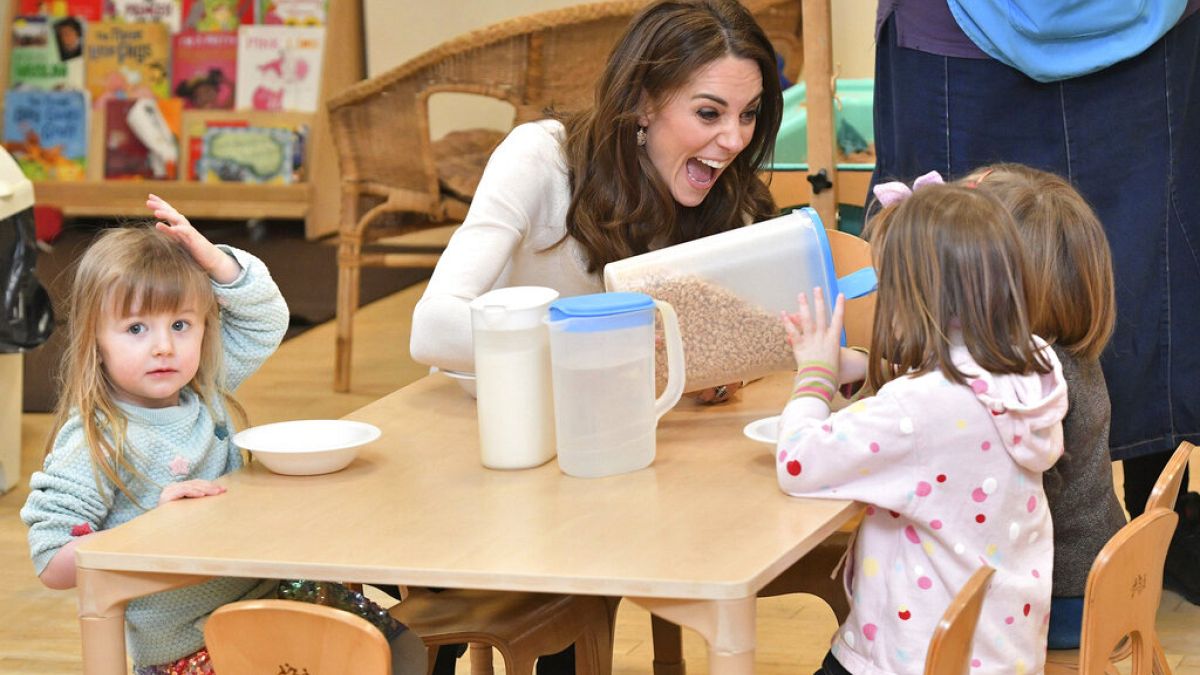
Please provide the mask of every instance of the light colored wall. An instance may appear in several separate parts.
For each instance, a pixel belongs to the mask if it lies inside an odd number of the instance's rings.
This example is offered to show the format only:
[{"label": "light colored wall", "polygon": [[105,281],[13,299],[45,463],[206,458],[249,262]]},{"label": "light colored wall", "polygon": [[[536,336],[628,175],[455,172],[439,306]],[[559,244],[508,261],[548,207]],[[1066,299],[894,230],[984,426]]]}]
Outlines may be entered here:
[{"label": "light colored wall", "polygon": [[832,39],[834,54],[834,64],[840,78],[872,78],[874,73],[874,31],[877,0],[831,0]]},{"label": "light colored wall", "polygon": [[[368,70],[371,75],[383,72],[455,36],[511,17],[578,4],[578,0],[363,0],[366,27]],[[871,77],[873,72],[873,31],[876,0],[831,0],[834,60],[840,77],[854,78]],[[431,133],[435,139],[451,129],[480,126],[507,129],[511,121],[511,109],[502,104],[482,101],[478,97],[443,95],[431,100]]]}]

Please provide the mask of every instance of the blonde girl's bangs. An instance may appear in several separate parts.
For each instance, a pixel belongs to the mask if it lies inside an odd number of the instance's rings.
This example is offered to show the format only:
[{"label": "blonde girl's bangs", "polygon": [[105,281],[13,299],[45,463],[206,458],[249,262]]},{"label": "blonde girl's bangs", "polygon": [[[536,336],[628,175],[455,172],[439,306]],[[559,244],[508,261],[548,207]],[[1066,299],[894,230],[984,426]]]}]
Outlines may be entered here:
[{"label": "blonde girl's bangs", "polygon": [[115,316],[126,317],[136,314],[148,315],[176,313],[185,309],[191,309],[202,315],[207,315],[215,302],[208,277],[189,260],[182,264],[175,260],[143,259],[139,263],[120,273],[113,272],[105,305]]}]

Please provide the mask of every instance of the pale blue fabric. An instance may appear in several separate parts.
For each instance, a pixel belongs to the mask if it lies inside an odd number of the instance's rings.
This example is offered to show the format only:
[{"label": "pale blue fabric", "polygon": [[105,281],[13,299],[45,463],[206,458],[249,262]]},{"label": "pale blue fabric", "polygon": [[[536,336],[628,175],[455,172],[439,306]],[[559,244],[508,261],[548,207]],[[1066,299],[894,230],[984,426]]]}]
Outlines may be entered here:
[{"label": "pale blue fabric", "polygon": [[[77,412],[63,425],[42,468],[30,477],[31,493],[19,514],[29,528],[28,539],[35,571],[40,574],[59,549],[74,537],[72,530],[97,531],[114,528],[156,506],[163,485],[193,479],[213,480],[242,466],[241,452],[232,443],[233,427],[220,399],[206,407],[189,385],[181,391],[178,406],[150,409],[118,403],[128,417],[127,444],[131,457],[147,480],[123,476],[137,503],[115,489],[106,478],[103,490],[97,485]],[[187,656],[203,646],[203,622],[215,608],[233,601],[263,597],[274,593],[277,581],[243,578],[217,578],[201,584],[138,598],[128,604],[126,612],[126,639],[135,667],[164,663]],[[243,274],[230,285],[213,284],[221,310],[221,332],[227,387],[232,390],[254,372],[279,345],[288,325],[288,307],[263,262],[246,252],[221,246],[242,265]]]},{"label": "pale blue fabric", "polygon": [[949,8],[960,28],[985,53],[1041,82],[1052,82],[1095,72],[1141,53],[1158,40],[1179,20],[1187,4],[1186,0],[948,0]]}]

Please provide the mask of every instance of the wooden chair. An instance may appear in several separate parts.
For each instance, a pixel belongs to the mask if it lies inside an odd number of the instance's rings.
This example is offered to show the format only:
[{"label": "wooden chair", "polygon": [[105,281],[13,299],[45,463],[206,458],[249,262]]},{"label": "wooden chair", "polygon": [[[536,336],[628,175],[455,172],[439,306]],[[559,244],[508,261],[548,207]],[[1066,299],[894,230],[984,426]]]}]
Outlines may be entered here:
[{"label": "wooden chair", "polygon": [[390,610],[391,615],[422,637],[429,650],[429,664],[432,672],[437,646],[469,643],[472,675],[491,675],[492,648],[500,652],[507,675],[532,675],[537,657],[556,653],[575,643],[576,671],[580,675],[610,675],[612,670],[612,641],[617,600],[603,597],[452,589],[437,593],[414,587],[403,601]]},{"label": "wooden chair", "polygon": [[391,650],[383,634],[365,619],[335,608],[293,601],[264,599],[231,603],[216,610],[206,622],[204,634],[214,670],[222,675],[261,675],[265,673],[320,673],[324,675],[391,675]]},{"label": "wooden chair", "polygon": [[[357,84],[328,101],[329,121],[340,164],[342,195],[338,258],[337,333],[334,390],[345,391],[349,389],[353,317],[358,305],[361,267],[431,267],[437,263],[438,250],[387,247],[376,243],[382,238],[463,220],[486,156],[502,134],[477,133],[436,143],[429,137],[429,99],[436,94],[450,92],[482,95],[510,103],[515,109],[514,124],[540,118],[548,107],[566,113],[590,105],[594,88],[611,47],[646,0],[620,0],[559,9],[511,19],[455,38],[387,72]],[[786,76],[795,81],[802,62],[800,0],[744,0],[784,60]],[[462,174],[461,157],[477,157],[474,181]]]},{"label": "wooden chair", "polygon": [[[1085,606],[1080,650],[1048,650],[1047,673],[1065,675],[1076,673],[1085,668],[1091,656],[1083,657],[1090,650],[1107,650],[1105,671],[1115,672],[1114,665],[1134,656],[1135,668],[1144,655],[1136,652],[1150,652],[1150,666],[1156,675],[1170,675],[1155,629],[1155,617],[1161,597],[1163,567],[1167,551],[1178,517],[1173,510],[1181,486],[1183,471],[1195,446],[1185,440],[1177,449],[1156,481],[1143,514],[1120,530],[1101,551],[1090,572],[1085,590]],[[1163,540],[1142,533],[1140,544],[1118,543],[1135,537],[1127,530],[1151,513],[1175,516]],[[1117,546],[1142,546],[1141,557],[1135,563],[1144,562],[1148,571],[1144,576],[1136,570],[1131,582],[1127,570],[1105,571],[1107,567],[1120,564],[1112,562]],[[1089,612],[1093,607],[1091,618],[1093,623],[1103,622],[1107,612],[1121,613],[1129,622],[1111,622],[1114,630],[1131,625],[1113,639],[1107,628],[1089,641]],[[1130,593],[1137,601],[1127,604],[1121,594],[1125,588],[1131,588]],[[1153,586],[1153,594],[1142,594],[1138,586]],[[1166,524],[1157,524],[1156,531],[1166,528]],[[1151,526],[1143,523],[1138,528],[1145,530]]]},{"label": "wooden chair", "polygon": [[1188,463],[1195,446],[1191,443],[1184,441],[1179,445],[1157,480],[1147,501],[1145,511],[1149,511],[1155,508],[1174,509],[1181,486],[1184,470]]},{"label": "wooden chair", "polygon": [[994,572],[994,568],[984,564],[969,578],[946,609],[935,630],[926,653],[924,675],[964,675],[968,673],[972,645],[976,627],[988,584]]},{"label": "wooden chair", "polygon": [[[837,276],[841,277],[873,264],[870,244],[856,235],[827,228],[826,232]],[[846,342],[848,346],[870,347],[876,298],[876,294],[871,294],[847,301],[845,309],[845,324]]]},{"label": "wooden chair", "polygon": [[1090,571],[1085,590],[1080,650],[1052,650],[1048,652],[1046,670],[1047,675],[1098,675],[1117,672],[1113,661],[1132,656],[1131,675],[1171,675],[1155,627],[1156,614],[1161,600],[1164,561],[1168,546],[1179,517],[1172,509],[1155,508],[1147,511],[1121,529],[1100,552]]}]

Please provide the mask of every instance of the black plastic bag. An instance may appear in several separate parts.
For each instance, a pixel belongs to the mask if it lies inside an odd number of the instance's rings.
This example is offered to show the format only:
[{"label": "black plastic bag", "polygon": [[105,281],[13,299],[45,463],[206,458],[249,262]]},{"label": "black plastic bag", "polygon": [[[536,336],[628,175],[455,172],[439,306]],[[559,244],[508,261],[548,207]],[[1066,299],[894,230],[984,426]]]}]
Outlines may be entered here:
[{"label": "black plastic bag", "polygon": [[0,353],[20,352],[37,347],[49,338],[54,328],[54,316],[50,297],[35,275],[38,250],[35,235],[33,208],[28,208],[0,221],[0,281],[3,293],[0,299]]}]

